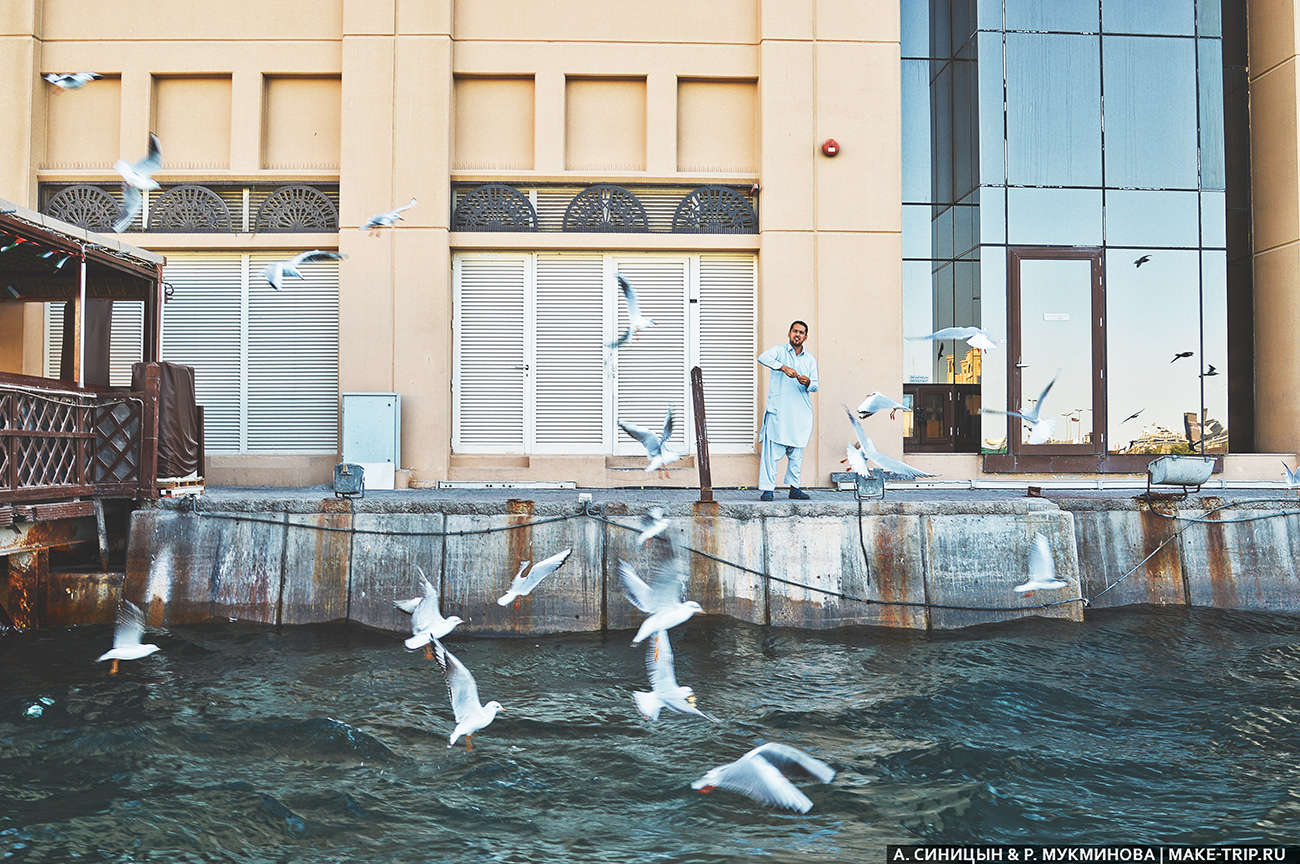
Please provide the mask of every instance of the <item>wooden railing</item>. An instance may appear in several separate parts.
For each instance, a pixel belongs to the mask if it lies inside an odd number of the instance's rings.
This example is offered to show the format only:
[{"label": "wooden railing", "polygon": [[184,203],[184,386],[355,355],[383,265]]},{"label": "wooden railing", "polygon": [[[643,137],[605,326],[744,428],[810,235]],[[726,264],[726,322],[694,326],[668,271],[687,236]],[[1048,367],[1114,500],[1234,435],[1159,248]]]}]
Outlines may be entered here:
[{"label": "wooden railing", "polygon": [[156,497],[156,482],[159,379],[156,368],[146,370],[142,390],[80,388],[56,380],[0,373],[0,505],[16,505],[84,497]]}]

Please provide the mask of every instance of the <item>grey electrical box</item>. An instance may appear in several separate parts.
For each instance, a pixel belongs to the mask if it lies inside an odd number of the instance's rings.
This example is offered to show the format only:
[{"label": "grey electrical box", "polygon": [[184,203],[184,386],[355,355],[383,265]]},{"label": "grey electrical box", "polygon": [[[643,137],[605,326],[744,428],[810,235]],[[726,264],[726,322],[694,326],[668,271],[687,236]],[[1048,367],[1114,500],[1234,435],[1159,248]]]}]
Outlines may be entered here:
[{"label": "grey electrical box", "polygon": [[342,462],[359,464],[365,469],[365,489],[393,489],[395,472],[400,466],[400,395],[396,393],[342,393]]}]

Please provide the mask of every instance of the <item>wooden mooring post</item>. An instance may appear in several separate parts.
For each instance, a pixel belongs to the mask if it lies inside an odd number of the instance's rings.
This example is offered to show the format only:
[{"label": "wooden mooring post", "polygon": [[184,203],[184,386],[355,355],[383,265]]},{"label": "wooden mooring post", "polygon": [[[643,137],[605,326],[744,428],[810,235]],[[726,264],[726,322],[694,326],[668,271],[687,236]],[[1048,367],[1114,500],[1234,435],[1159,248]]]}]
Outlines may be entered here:
[{"label": "wooden mooring post", "polygon": [[699,502],[710,502],[714,500],[711,483],[711,474],[709,458],[707,428],[701,366],[693,366],[690,373],[696,440],[696,455],[698,466],[700,489]]}]

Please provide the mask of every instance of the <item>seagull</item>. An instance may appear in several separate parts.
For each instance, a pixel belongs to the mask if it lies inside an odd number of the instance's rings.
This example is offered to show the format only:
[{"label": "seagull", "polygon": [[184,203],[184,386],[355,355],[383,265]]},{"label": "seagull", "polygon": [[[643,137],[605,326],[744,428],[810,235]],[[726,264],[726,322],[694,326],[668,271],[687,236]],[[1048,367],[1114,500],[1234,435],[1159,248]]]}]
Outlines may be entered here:
[{"label": "seagull", "polygon": [[895,419],[896,412],[900,410],[908,412],[912,410],[901,403],[877,391],[872,391],[856,409],[860,419],[865,419],[880,411],[890,410],[890,420]]},{"label": "seagull", "polygon": [[535,564],[525,578],[523,574],[530,561],[521,561],[520,568],[507,592],[497,600],[498,605],[507,607],[513,599],[518,609],[518,597],[528,595],[541,581],[554,572],[567,560],[572,551],[570,547]]},{"label": "seagull", "polygon": [[992,333],[979,327],[969,326],[944,328],[928,335],[907,338],[912,341],[924,341],[965,340],[971,347],[986,351],[996,349],[995,338]]},{"label": "seagull", "polygon": [[144,191],[159,189],[159,184],[152,176],[163,167],[159,140],[156,134],[150,132],[147,156],[135,163],[128,163],[124,160],[118,160],[113,167],[123,178],[121,190],[123,200],[122,211],[112,225],[113,232],[120,233],[127,228],[141,209]]},{"label": "seagull", "polygon": [[616,349],[631,341],[637,333],[649,328],[654,324],[653,319],[642,315],[637,294],[628,281],[620,274],[616,274],[616,279],[627,305],[629,326],[619,339],[608,344],[609,349]]},{"label": "seagull", "polygon": [[734,762],[711,769],[702,777],[692,783],[692,788],[706,794],[719,787],[745,795],[762,804],[806,813],[812,806],[811,800],[793,785],[782,772],[796,770],[822,783],[830,783],[836,772],[827,764],[793,747],[775,742],[764,744],[751,750]]},{"label": "seagull", "polygon": [[1175,354],[1173,358],[1170,362],[1171,364],[1182,358],[1189,357],[1193,356],[1194,352],[1190,351],[1186,351],[1184,352],[1180,352]]},{"label": "seagull", "polygon": [[639,548],[649,540],[660,534],[667,529],[669,523],[664,517],[665,512],[663,507],[650,507],[648,514],[643,519],[643,529],[638,535],[636,543]]},{"label": "seagull", "polygon": [[1143,264],[1148,263],[1151,258],[1151,254],[1145,254],[1133,261],[1135,268],[1140,268]]},{"label": "seagull", "polygon": [[1013,589],[1017,592],[1027,594],[1039,590],[1052,590],[1065,587],[1067,583],[1056,578],[1053,558],[1047,538],[1041,533],[1037,533],[1029,557],[1029,573],[1027,581]]},{"label": "seagull", "polygon": [[682,454],[678,453],[669,447],[668,442],[672,434],[674,419],[673,408],[669,406],[662,434],[657,436],[652,432],[634,424],[618,423],[619,427],[627,434],[638,441],[645,449],[650,460],[644,471],[648,473],[658,469],[662,478],[668,477],[666,466],[681,458]]},{"label": "seagull", "polygon": [[102,79],[103,75],[93,72],[78,72],[76,73],[49,73],[43,76],[46,81],[64,90],[74,90],[79,89],[91,81]]},{"label": "seagull", "polygon": [[119,660],[134,660],[146,657],[160,650],[159,646],[152,644],[142,644],[142,637],[145,625],[144,616],[139,607],[124,599],[118,611],[113,648],[98,657],[97,662],[112,660],[112,665],[109,674],[117,674]]},{"label": "seagull", "polygon": [[270,263],[263,270],[263,276],[273,289],[280,290],[283,286],[284,280],[288,278],[304,279],[298,268],[301,264],[324,260],[338,260],[344,258],[343,254],[316,249],[303,252],[291,258]]},{"label": "seagull", "polygon": [[406,647],[411,651],[424,646],[426,659],[434,659],[429,645],[431,641],[445,638],[463,619],[457,616],[443,617],[439,610],[439,598],[438,591],[427,578],[421,568],[416,564],[416,568],[421,578],[423,595],[406,601],[394,601],[394,605],[412,616],[412,636],[405,641]]},{"label": "seagull", "polygon": [[[858,446],[857,455],[847,453],[847,459],[855,472],[865,476],[871,476],[866,464],[868,460],[879,466],[887,472],[913,479],[924,477],[935,476],[886,455],[876,449],[871,438],[867,437],[858,420],[850,409],[844,405],[846,413],[853,427]],[[854,451],[854,447],[850,445],[847,450]]]},{"label": "seagull", "polygon": [[1016,411],[1003,411],[995,409],[981,409],[981,413],[987,414],[1011,416],[1018,417],[1030,426],[1028,444],[1043,444],[1050,440],[1053,432],[1054,422],[1051,418],[1039,418],[1046,397],[1052,388],[1060,374],[1058,370],[1057,375],[1052,378],[1034,402],[1033,410],[1020,412]]},{"label": "seagull", "polygon": [[1300,487],[1300,464],[1298,464],[1297,469],[1293,472],[1283,460],[1282,465],[1284,469],[1284,479],[1286,483],[1289,495],[1292,490]]},{"label": "seagull", "polygon": [[648,584],[638,576],[631,564],[620,559],[618,569],[628,599],[635,607],[649,616],[645,619],[632,642],[637,645],[656,631],[670,629],[684,622],[703,609],[696,601],[683,601],[686,572],[669,564],[661,567],[652,584]]},{"label": "seagull", "polygon": [[506,710],[498,701],[493,700],[484,705],[480,703],[475,679],[465,666],[438,641],[434,640],[433,644],[437,661],[446,682],[449,698],[457,725],[450,736],[448,746],[449,750],[461,736],[466,737],[466,751],[473,750],[471,735],[491,724],[497,713]]},{"label": "seagull", "polygon": [[1216,376],[1219,374],[1214,365],[1209,363],[1208,370],[1202,374],[1202,377],[1211,377]]},{"label": "seagull", "polygon": [[407,204],[388,211],[374,214],[361,226],[362,230],[368,230],[372,236],[377,236],[381,228],[393,228],[395,221],[404,220],[400,213],[416,205],[417,199],[413,196]]},{"label": "seagull", "polygon": [[1137,418],[1145,410],[1144,408],[1138,410],[1121,421],[1121,424]]},{"label": "seagull", "polygon": [[649,720],[654,721],[658,719],[661,709],[666,708],[679,713],[700,715],[714,722],[719,722],[696,707],[696,697],[691,687],[678,685],[675,676],[673,654],[666,630],[655,631],[647,648],[646,665],[651,691],[634,691],[633,696],[639,711]]}]

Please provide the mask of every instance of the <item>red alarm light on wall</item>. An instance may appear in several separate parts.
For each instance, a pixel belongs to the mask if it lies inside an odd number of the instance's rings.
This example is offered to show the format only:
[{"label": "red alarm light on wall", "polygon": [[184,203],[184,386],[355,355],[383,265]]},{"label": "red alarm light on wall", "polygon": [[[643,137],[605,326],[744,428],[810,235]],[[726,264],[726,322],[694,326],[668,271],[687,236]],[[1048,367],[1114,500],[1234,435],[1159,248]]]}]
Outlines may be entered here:
[{"label": "red alarm light on wall", "polygon": [[840,151],[840,146],[836,140],[832,138],[828,138],[822,143],[821,148],[822,153],[828,157],[835,157]]}]

